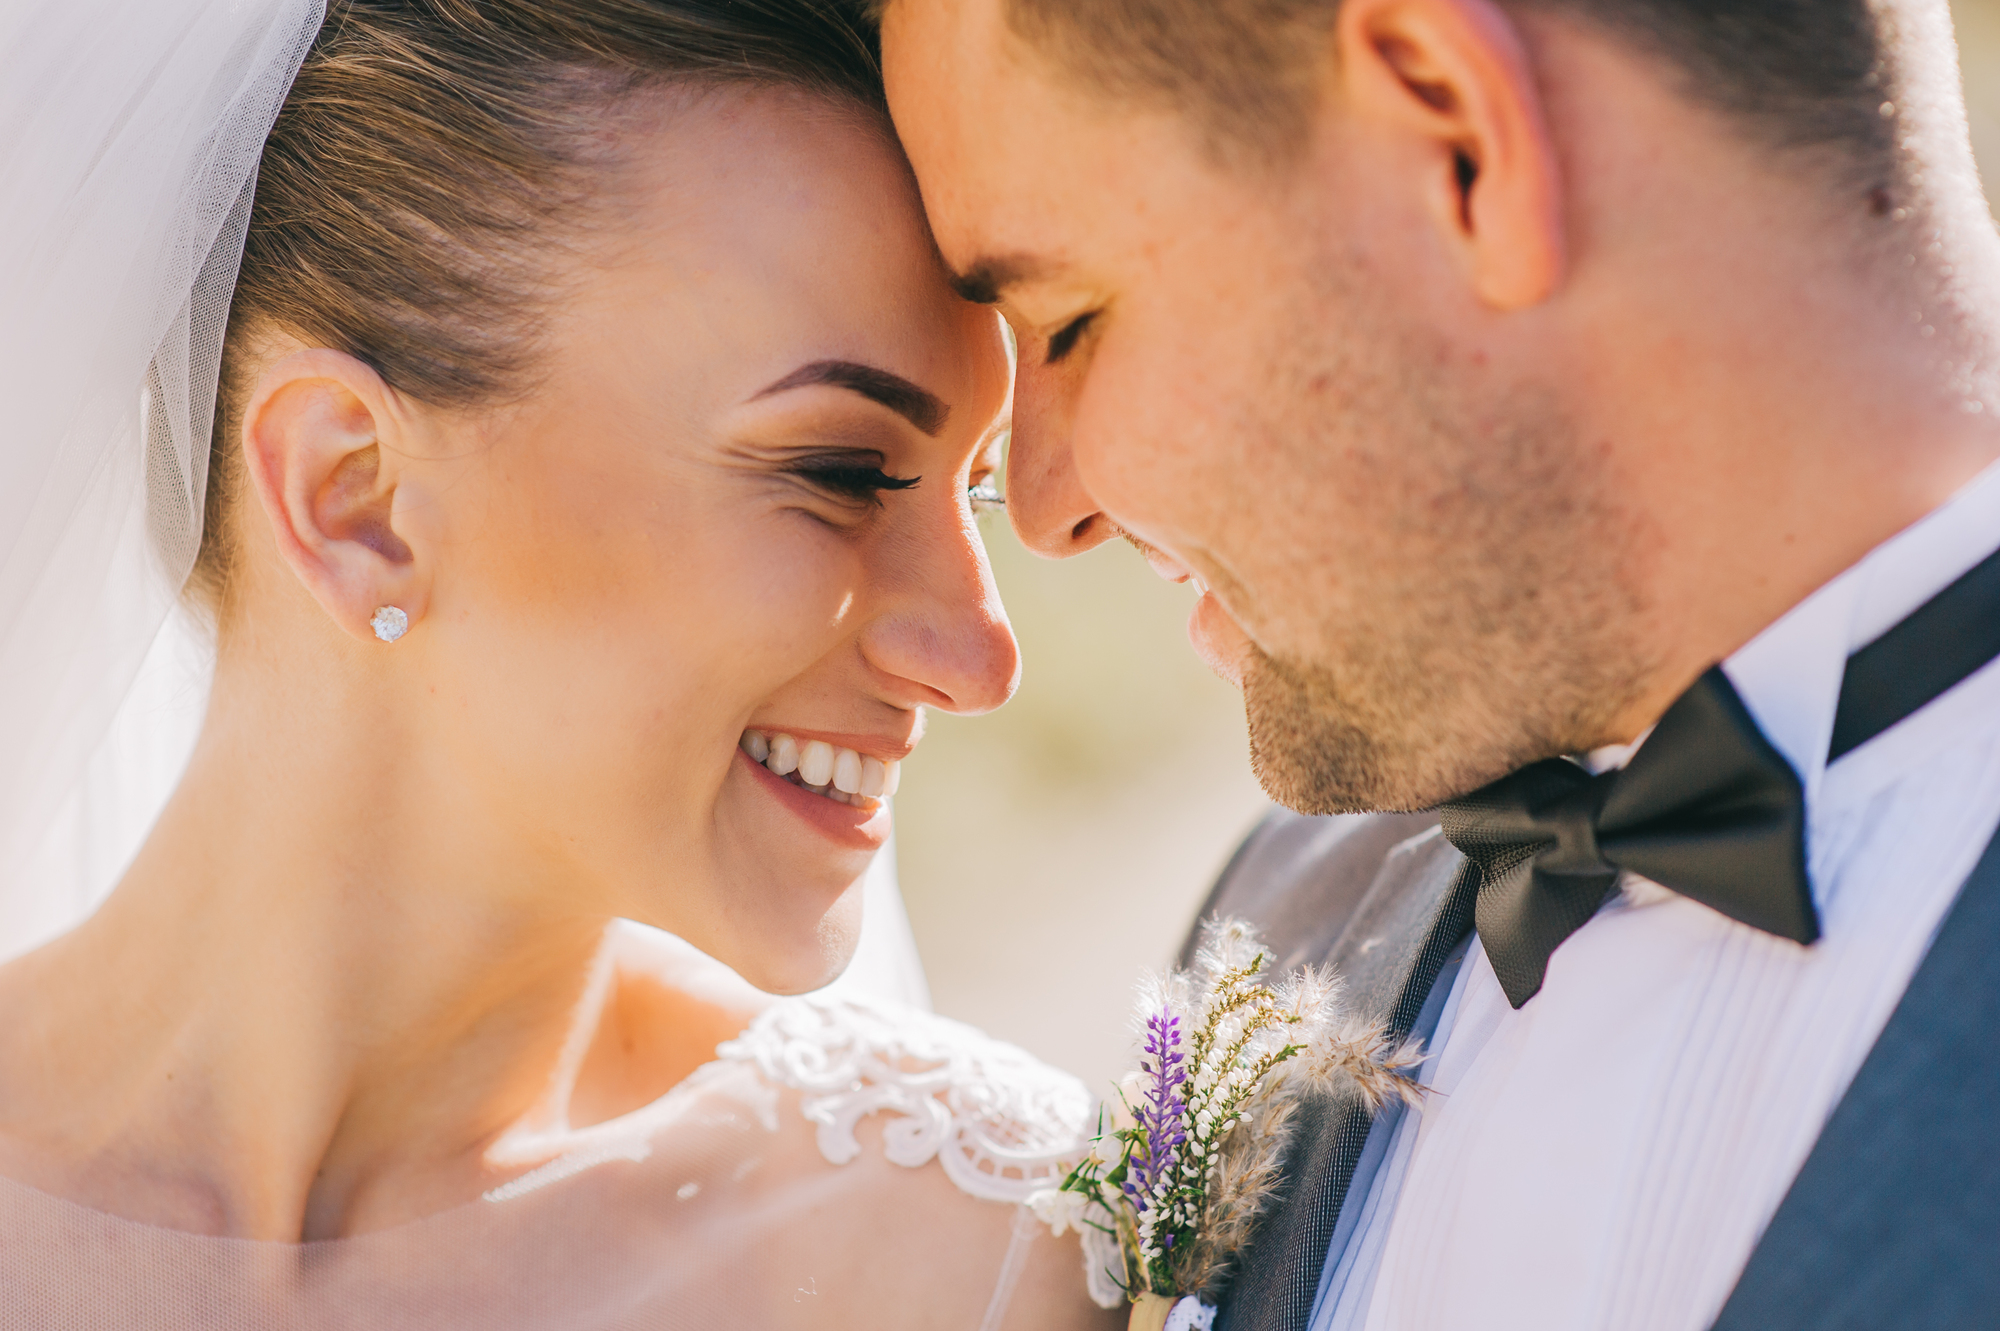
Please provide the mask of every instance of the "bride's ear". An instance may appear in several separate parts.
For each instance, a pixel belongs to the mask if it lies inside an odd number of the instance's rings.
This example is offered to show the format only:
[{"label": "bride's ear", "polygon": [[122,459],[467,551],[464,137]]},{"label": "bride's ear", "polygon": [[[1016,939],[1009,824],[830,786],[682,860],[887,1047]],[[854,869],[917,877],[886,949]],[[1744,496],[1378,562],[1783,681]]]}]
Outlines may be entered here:
[{"label": "bride's ear", "polygon": [[405,446],[413,423],[403,401],[372,368],[351,356],[322,348],[287,354],[265,368],[246,404],[243,421],[244,458],[251,486],[269,520],[281,559],[337,625],[360,639],[375,641],[371,620],[379,607],[396,606],[414,626],[427,603],[428,574],[399,529],[398,491],[412,450]]}]

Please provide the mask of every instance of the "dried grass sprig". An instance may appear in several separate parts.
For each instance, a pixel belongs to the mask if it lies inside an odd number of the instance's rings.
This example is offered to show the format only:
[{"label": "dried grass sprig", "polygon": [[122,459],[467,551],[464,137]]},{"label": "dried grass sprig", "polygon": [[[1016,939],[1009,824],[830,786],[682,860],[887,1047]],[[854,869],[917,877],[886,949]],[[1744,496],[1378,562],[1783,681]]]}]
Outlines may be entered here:
[{"label": "dried grass sprig", "polygon": [[1090,1154],[1059,1186],[1032,1197],[1030,1207],[1056,1229],[1090,1227],[1115,1241],[1124,1268],[1120,1282],[1128,1296],[1218,1296],[1256,1225],[1277,1198],[1286,1148],[1307,1095],[1349,1091],[1373,1113],[1392,1101],[1418,1105],[1425,1091],[1412,1079],[1425,1054],[1417,1041],[1393,1041],[1383,1028],[1344,1008],[1340,979],[1330,971],[1308,967],[1273,981],[1266,973],[1271,958],[1250,926],[1237,919],[1208,924],[1189,968],[1142,981],[1137,1023],[1143,1044],[1139,1068],[1123,1080]]}]

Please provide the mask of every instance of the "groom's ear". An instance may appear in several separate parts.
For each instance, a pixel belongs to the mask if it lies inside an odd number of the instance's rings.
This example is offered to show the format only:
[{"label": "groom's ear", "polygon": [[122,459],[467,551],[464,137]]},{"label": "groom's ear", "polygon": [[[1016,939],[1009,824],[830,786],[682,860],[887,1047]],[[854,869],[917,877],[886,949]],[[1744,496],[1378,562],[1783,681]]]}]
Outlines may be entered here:
[{"label": "groom's ear", "polygon": [[1526,44],[1509,15],[1491,0],[1345,0],[1337,25],[1338,56],[1348,111],[1402,133],[1425,154],[1431,208],[1437,224],[1461,259],[1479,297],[1498,309],[1523,308],[1545,299],[1561,280],[1566,256],[1559,166]]},{"label": "groom's ear", "polygon": [[371,617],[378,606],[401,608],[413,624],[420,619],[427,601],[428,575],[399,528],[410,525],[407,511],[399,513],[397,498],[403,487],[410,417],[400,398],[371,367],[349,355],[326,349],[308,349],[284,355],[263,370],[247,402],[243,422],[244,460],[250,484],[269,522],[281,560],[338,626],[358,638],[372,641]]}]

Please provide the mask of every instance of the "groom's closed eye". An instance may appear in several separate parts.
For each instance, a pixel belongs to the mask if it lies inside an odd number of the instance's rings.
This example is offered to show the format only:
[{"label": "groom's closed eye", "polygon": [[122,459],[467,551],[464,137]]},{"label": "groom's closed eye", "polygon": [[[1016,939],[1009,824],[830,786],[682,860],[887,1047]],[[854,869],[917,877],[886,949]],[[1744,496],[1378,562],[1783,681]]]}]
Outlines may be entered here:
[{"label": "groom's closed eye", "polygon": [[[1009,290],[1030,283],[1051,281],[1057,273],[1051,265],[1028,255],[1011,255],[980,259],[949,280],[961,298],[974,303],[997,306],[1006,301]],[[1044,363],[1053,364],[1066,359],[1101,311],[1091,310],[1072,318],[1048,338]]]},{"label": "groom's closed eye", "polygon": [[1059,362],[1069,355],[1078,341],[1096,317],[1096,310],[1076,317],[1050,337],[1044,363],[1053,364]]}]

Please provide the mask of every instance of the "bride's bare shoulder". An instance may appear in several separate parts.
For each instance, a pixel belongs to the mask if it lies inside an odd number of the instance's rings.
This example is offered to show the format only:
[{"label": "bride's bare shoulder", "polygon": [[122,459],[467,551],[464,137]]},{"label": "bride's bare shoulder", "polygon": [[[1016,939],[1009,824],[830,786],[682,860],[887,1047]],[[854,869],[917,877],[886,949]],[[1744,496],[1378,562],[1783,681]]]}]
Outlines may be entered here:
[{"label": "bride's bare shoulder", "polygon": [[1059,1179],[1095,1125],[1095,1101],[1076,1078],[972,1027],[908,1005],[837,989],[795,998],[775,998],[753,989],[719,964],[670,936],[634,928],[615,939],[615,976],[578,1079],[592,1097],[627,1102],[611,1113],[572,1112],[572,1121],[604,1121],[653,1102],[692,1077],[701,1084],[687,1091],[709,1097],[783,1095],[796,1104],[793,1128],[806,1131],[823,1161],[842,1166],[862,1156],[869,1140],[892,1162],[910,1169],[935,1163],[959,1189],[981,1200],[1014,1203]]},{"label": "bride's bare shoulder", "polygon": [[905,1304],[875,1308],[873,1325],[1091,1327],[1117,1324],[1087,1298],[1081,1253],[1073,1239],[1053,1239],[1019,1208],[1031,1193],[1057,1183],[1076,1160],[1095,1124],[1095,1101],[1077,1079],[971,1027],[918,1009],[858,996],[818,995],[774,1003],[719,1052],[718,1077],[744,1077],[774,1092],[804,1173],[818,1173],[839,1203],[826,1212],[812,1203],[785,1228],[789,1240],[821,1234],[801,1247],[822,1246],[827,1223],[844,1228],[845,1262],[821,1261],[845,1272],[879,1271]]},{"label": "bride's bare shoulder", "polygon": [[594,1152],[630,1161],[604,1177],[595,1202],[620,1218],[616,1228],[629,1239],[651,1230],[655,1248],[677,1253],[671,1285],[674,1306],[762,1326],[963,1328],[1116,1326],[1118,1319],[1091,1304],[1076,1239],[1055,1239],[1028,1220],[1019,1202],[1062,1176],[1094,1124],[1095,1103],[1076,1079],[970,1027],[918,1009],[856,996],[819,995],[767,1001],[714,1057],[655,1104],[612,1126]]}]

